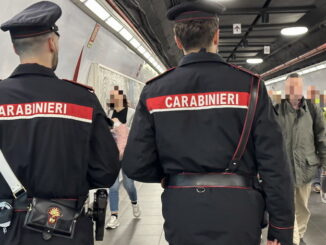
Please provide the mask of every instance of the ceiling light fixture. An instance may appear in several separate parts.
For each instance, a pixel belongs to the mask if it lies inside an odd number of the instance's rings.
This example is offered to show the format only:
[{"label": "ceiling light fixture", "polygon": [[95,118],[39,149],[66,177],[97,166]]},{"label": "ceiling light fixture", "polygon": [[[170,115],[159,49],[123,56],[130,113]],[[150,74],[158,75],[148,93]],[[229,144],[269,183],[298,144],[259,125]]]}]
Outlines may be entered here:
[{"label": "ceiling light fixture", "polygon": [[88,0],[85,4],[93,13],[97,15],[100,19],[105,20],[109,17],[110,17],[110,15],[97,1],[93,0]]},{"label": "ceiling light fixture", "polygon": [[145,47],[140,46],[138,49],[138,51],[142,54],[143,54],[147,51],[143,48]]},{"label": "ceiling light fixture", "polygon": [[142,55],[144,55],[146,59],[148,59],[152,56],[147,52],[146,52]]},{"label": "ceiling light fixture", "polygon": [[308,28],[303,26],[299,26],[301,27],[292,27],[284,28],[281,30],[281,34],[285,36],[295,36],[302,35],[308,32]]},{"label": "ceiling light fixture", "polygon": [[119,32],[123,27],[115,18],[111,17],[110,17],[106,22],[108,25],[116,31]]},{"label": "ceiling light fixture", "polygon": [[134,38],[129,42],[136,48],[139,48],[141,44]]},{"label": "ceiling light fixture", "polygon": [[246,62],[250,64],[259,64],[263,63],[263,59],[259,58],[249,58],[251,59],[247,59]]},{"label": "ceiling light fixture", "polygon": [[131,45],[141,53],[147,60],[151,66],[161,73],[164,72],[165,68],[161,67],[156,60],[157,57],[155,58],[151,56],[149,49],[145,48],[141,43],[125,25],[116,18],[114,14],[113,14],[101,4],[99,0],[79,0],[82,4],[88,8],[91,12],[102,20],[117,33],[113,32],[115,35],[119,35],[125,39],[129,43],[129,47]]},{"label": "ceiling light fixture", "polygon": [[128,41],[130,41],[133,37],[133,35],[128,31],[124,28],[119,32],[122,37]]}]

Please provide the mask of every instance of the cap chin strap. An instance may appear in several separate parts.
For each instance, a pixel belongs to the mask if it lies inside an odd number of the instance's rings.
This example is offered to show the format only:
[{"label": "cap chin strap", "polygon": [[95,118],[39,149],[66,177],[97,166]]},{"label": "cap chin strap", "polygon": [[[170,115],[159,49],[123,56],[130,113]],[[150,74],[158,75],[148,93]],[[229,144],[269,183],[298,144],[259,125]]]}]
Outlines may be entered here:
[{"label": "cap chin strap", "polygon": [[0,171],[3,177],[9,186],[12,192],[15,199],[16,199],[25,194],[26,192],[26,190],[19,180],[18,180],[16,176],[9,165],[4,156],[1,150],[0,151]]}]

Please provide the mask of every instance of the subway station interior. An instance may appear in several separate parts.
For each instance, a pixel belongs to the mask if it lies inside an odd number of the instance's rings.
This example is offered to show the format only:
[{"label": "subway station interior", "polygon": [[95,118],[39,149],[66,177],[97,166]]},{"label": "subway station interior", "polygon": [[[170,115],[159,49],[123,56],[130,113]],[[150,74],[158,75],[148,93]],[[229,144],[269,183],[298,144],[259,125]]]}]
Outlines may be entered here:
[{"label": "subway station interior", "polygon": [[[219,29],[220,33],[218,53],[225,62],[260,76],[265,85],[273,105],[279,104],[288,97],[285,85],[290,74],[296,73],[303,81],[303,97],[309,100],[321,110],[326,119],[326,0],[141,0],[50,0],[62,8],[62,15],[56,23],[60,34],[59,62],[55,73],[58,77],[92,87],[104,111],[110,111],[111,93],[117,85],[127,99],[129,111],[135,112],[142,92],[147,83],[156,77],[164,77],[172,67],[177,67],[184,54],[175,44],[174,22],[167,19],[167,10],[173,6],[186,2],[203,1],[217,2],[226,8],[219,16]],[[95,245],[168,245],[165,234],[161,198],[163,189],[160,183],[124,182],[122,171],[117,180],[120,185],[117,191],[118,216],[114,216],[112,200],[108,200],[103,241],[95,241]],[[316,177],[311,184],[311,190],[308,207],[311,214],[306,232],[299,245],[326,245],[326,195],[321,187],[326,187],[326,169],[316,172]],[[4,80],[10,76],[20,62],[19,57],[15,54],[9,33],[0,31],[0,80]],[[0,25],[21,11],[40,0],[1,0]],[[267,228],[262,229],[261,244],[267,244]],[[2,132],[1,123],[2,118],[0,109],[0,147],[6,144],[1,137]],[[89,203],[95,202],[92,198],[95,191],[91,190]],[[185,245],[185,243],[179,244],[170,243],[170,245]],[[51,244],[34,242],[29,244]],[[130,190],[130,185],[134,186],[135,190]],[[237,237],[237,230],[232,233]],[[217,217],[215,222],[221,222]],[[247,245],[259,244],[241,243]],[[219,245],[227,244],[213,243]]]}]

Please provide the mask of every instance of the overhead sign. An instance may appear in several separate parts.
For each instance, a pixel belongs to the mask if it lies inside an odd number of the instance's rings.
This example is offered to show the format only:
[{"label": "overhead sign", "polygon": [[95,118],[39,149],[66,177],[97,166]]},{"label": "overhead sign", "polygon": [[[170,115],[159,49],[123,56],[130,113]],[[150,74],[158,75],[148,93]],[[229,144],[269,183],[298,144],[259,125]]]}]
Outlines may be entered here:
[{"label": "overhead sign", "polygon": [[270,54],[270,46],[264,46],[264,54]]},{"label": "overhead sign", "polygon": [[241,34],[242,32],[242,28],[241,24],[233,24],[233,34]]}]

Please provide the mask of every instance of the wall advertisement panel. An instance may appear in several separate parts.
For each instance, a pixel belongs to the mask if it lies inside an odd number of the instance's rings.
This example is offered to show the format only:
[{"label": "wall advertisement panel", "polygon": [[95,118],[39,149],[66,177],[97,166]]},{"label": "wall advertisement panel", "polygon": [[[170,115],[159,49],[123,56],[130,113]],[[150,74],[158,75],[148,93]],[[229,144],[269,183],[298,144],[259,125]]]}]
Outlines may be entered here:
[{"label": "wall advertisement panel", "polygon": [[124,94],[126,94],[129,104],[129,108],[135,109],[137,105],[141,92],[145,85],[145,84],[135,79],[120,73],[110,68],[104,66],[100,64],[93,63],[90,68],[87,81],[87,85],[88,85],[94,88],[95,92],[99,99],[101,104],[107,113],[108,108],[107,104],[109,100],[109,94],[110,90],[113,90],[114,86],[119,86],[119,89],[124,91]]}]

